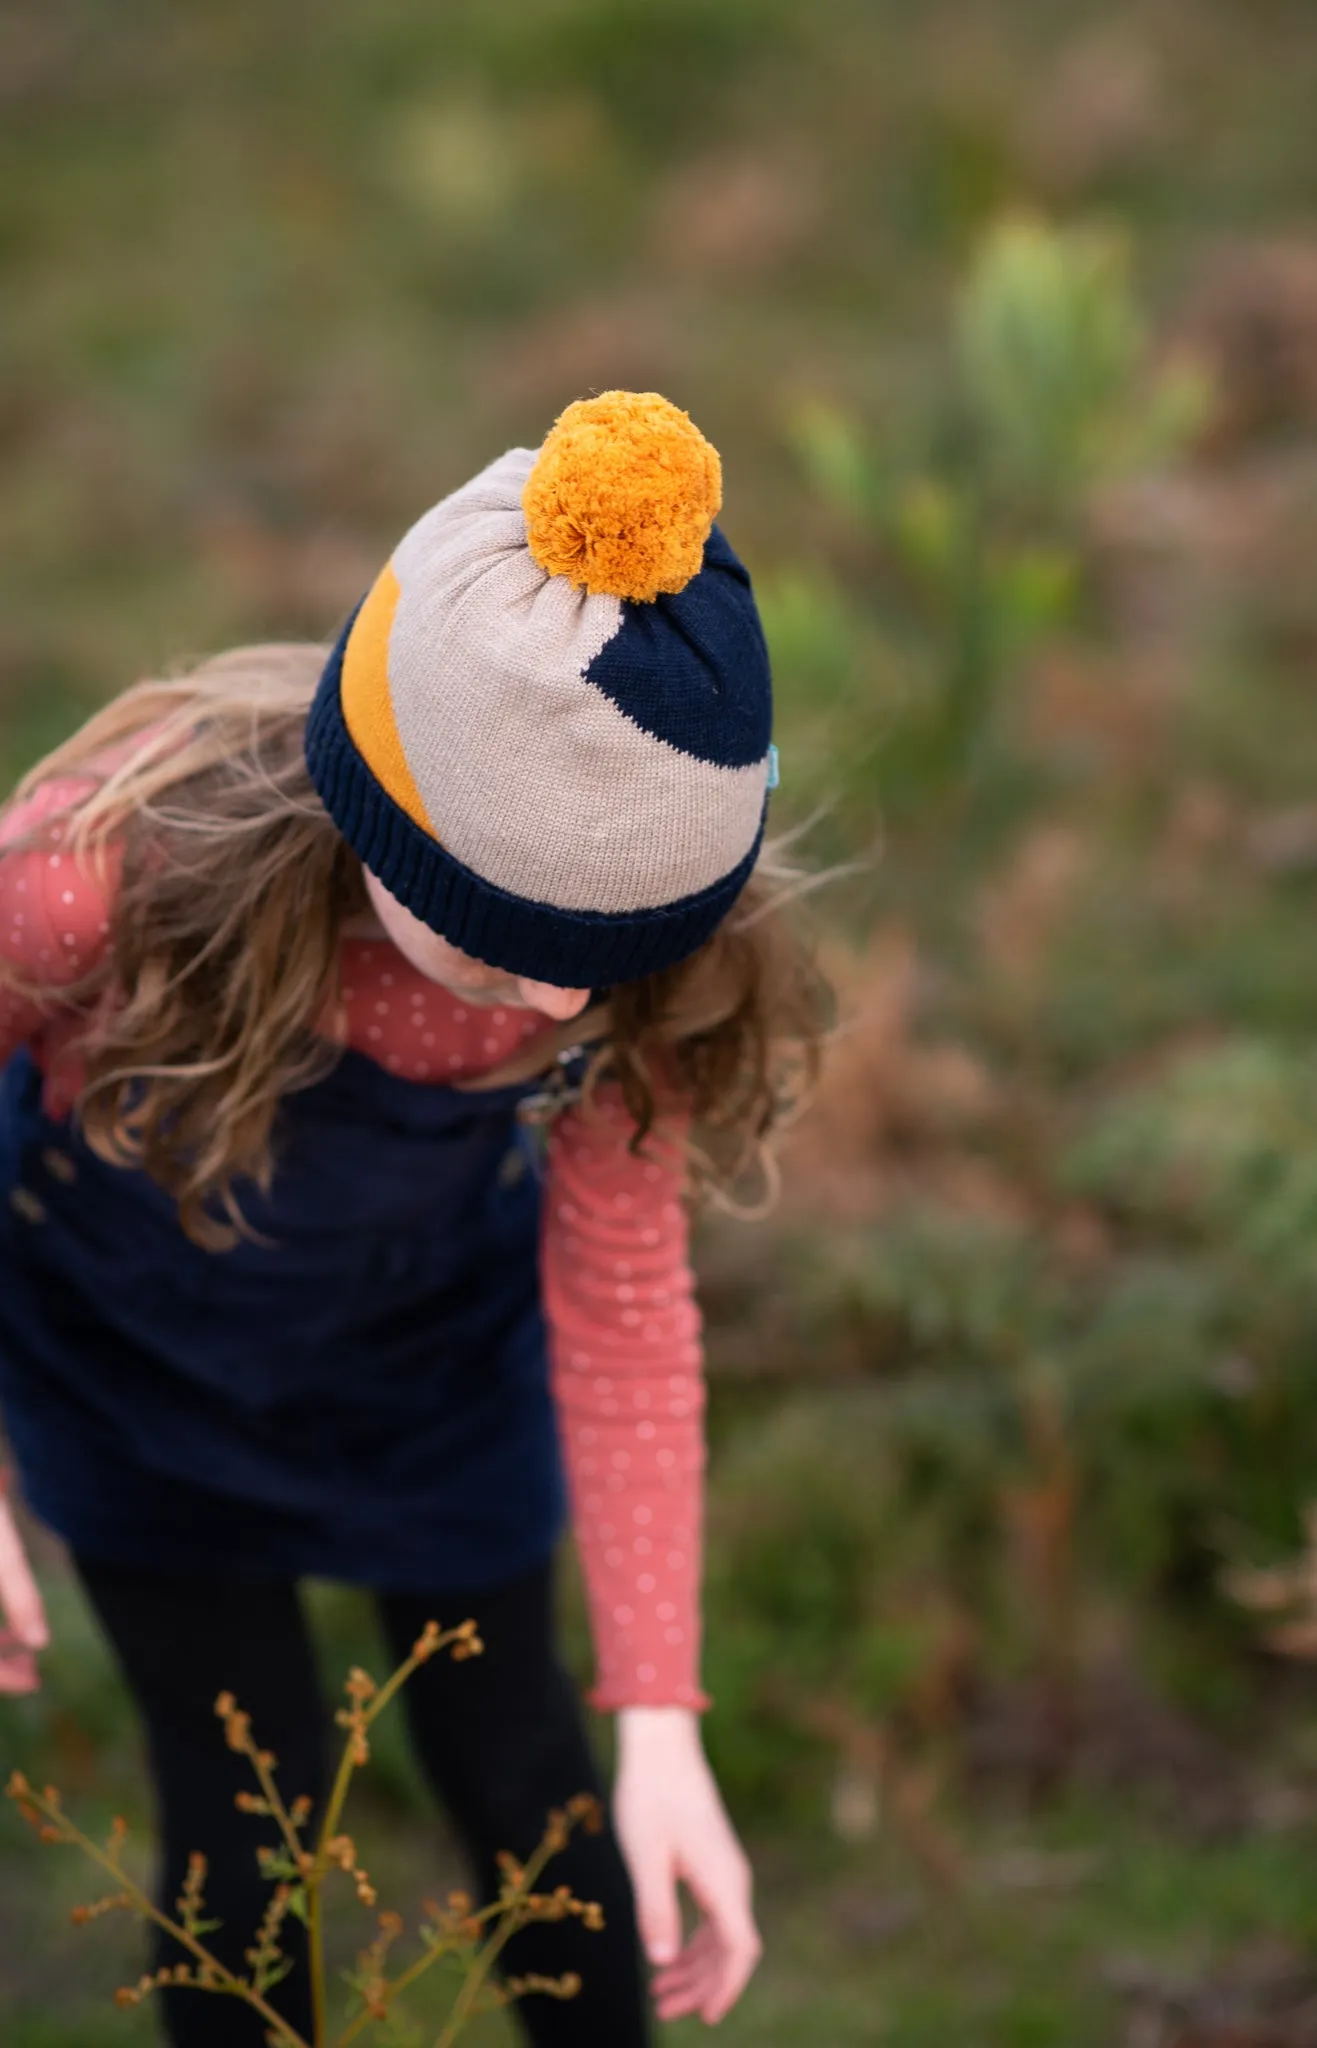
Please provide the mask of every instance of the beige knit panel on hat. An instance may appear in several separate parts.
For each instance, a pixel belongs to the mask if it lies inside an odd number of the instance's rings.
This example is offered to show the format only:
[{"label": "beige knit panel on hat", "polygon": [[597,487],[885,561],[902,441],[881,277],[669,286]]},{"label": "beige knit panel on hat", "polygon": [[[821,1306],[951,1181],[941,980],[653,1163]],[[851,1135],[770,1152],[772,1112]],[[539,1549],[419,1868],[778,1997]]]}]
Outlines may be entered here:
[{"label": "beige knit panel on hat", "polygon": [[706,888],[734,869],[754,843],[765,797],[766,765],[723,768],[686,754],[633,723],[583,672],[623,625],[619,599],[585,593],[539,567],[528,552],[521,494],[536,454],[515,448],[424,515],[402,540],[391,562],[401,590],[388,641],[388,677],[393,714],[406,761],[438,840],[457,859],[495,887],[564,909],[616,913],[655,908]]}]

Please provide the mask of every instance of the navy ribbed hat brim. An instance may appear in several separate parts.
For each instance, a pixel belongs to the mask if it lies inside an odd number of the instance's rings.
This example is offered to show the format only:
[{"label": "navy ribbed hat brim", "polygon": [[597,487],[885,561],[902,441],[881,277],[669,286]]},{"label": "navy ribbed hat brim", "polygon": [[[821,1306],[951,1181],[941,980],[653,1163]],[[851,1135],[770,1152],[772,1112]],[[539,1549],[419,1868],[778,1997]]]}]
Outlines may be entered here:
[{"label": "navy ribbed hat brim", "polygon": [[397,901],[439,935],[471,957],[503,971],[560,987],[599,988],[639,979],[675,965],[698,950],[730,911],[754,868],[763,836],[764,817],[751,849],[734,869],[707,888],[666,905],[618,914],[572,910],[514,895],[482,878],[449,853],[387,794],[359,753],[343,716],[340,689],[342,662],[355,614],[346,624],[326,664],[307,721],[305,749],[311,779],[331,819],[361,861]]}]

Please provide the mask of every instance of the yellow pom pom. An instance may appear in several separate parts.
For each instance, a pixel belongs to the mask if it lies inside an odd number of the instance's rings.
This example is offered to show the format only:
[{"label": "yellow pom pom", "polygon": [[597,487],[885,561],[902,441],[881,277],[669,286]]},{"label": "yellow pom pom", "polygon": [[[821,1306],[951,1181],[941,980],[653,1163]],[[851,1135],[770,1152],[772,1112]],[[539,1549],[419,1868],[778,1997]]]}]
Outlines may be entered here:
[{"label": "yellow pom pom", "polygon": [[662,593],[678,593],[701,568],[704,547],[721,501],[721,465],[716,451],[684,412],[658,394],[612,391],[568,406],[546,438],[525,487],[522,500],[530,553],[547,574],[563,576],[591,593],[649,602]]}]

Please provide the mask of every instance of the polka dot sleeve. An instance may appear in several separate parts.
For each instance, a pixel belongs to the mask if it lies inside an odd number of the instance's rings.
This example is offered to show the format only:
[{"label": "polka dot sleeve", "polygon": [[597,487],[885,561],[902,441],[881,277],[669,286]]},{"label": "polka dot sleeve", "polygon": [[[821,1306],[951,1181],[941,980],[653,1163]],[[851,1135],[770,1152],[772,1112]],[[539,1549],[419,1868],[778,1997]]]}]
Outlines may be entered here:
[{"label": "polka dot sleeve", "polygon": [[[66,828],[59,815],[89,787],[83,779],[53,778],[0,818],[0,1065],[23,1043],[37,1042],[48,1070],[63,1037],[77,1027],[77,1016],[60,1002],[61,993],[96,965],[108,933],[107,883],[73,860],[65,845]],[[7,966],[21,985],[16,988],[3,971]]]},{"label": "polka dot sleeve", "polygon": [[702,1347],[689,1260],[679,1128],[675,1120],[648,1140],[643,1158],[628,1151],[632,1126],[619,1097],[602,1099],[595,1113],[569,1111],[550,1131],[542,1265],[553,1383],[598,1664],[592,1703],[603,1710],[636,1704],[709,1705],[698,1684],[704,1465]]}]

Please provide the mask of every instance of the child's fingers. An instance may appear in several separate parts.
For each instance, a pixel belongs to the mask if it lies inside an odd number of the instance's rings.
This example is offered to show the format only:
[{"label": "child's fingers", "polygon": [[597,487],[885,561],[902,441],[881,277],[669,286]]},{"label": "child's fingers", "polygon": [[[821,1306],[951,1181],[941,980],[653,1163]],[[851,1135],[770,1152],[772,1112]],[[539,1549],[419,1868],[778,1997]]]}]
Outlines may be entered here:
[{"label": "child's fingers", "polygon": [[0,1648],[0,1695],[18,1695],[36,1691],[40,1683],[36,1660],[31,1650],[23,1648],[7,1649]]},{"label": "child's fingers", "polygon": [[695,1934],[672,1964],[657,1972],[652,1981],[652,1992],[657,2001],[685,1995],[696,1985],[708,1989],[712,1981],[711,1972],[717,1969],[719,1962],[718,1946],[708,1922],[702,1922]]},{"label": "child's fingers", "polygon": [[26,1556],[8,1500],[0,1496],[0,1601],[12,1632],[24,1646],[34,1650],[46,1647],[50,1639],[43,1601]]},{"label": "child's fingers", "polygon": [[689,1973],[692,1968],[712,1953],[716,1953],[718,1945],[715,1930],[707,1919],[702,1918],[680,1952],[669,1965],[656,1973],[655,1982],[660,1982],[667,1978]]},{"label": "child's fingers", "polygon": [[700,2009],[706,2023],[715,2024],[720,2021],[740,1997],[756,1967],[761,1953],[761,1946],[756,1937],[749,1947],[741,1947],[724,1957],[715,1984]]},{"label": "child's fingers", "polygon": [[638,1927],[647,1957],[652,1964],[666,1965],[676,1959],[681,1943],[681,1920],[674,1873],[670,1857],[661,1851],[631,1857],[630,1864]]},{"label": "child's fingers", "polygon": [[710,2025],[721,2019],[739,1997],[757,1964],[763,1950],[752,1909],[749,1867],[738,1851],[716,1860],[713,1867],[687,1872],[687,1881],[708,1918],[719,1951],[715,1987],[699,2010]]},{"label": "child's fingers", "polygon": [[658,2020],[665,2025],[701,2012],[704,2000],[700,1987],[693,1986],[690,1990],[664,1999],[656,2004],[655,2010]]},{"label": "child's fingers", "polygon": [[762,1947],[747,1899],[743,1908],[724,1905],[723,1917],[710,1923],[711,1943],[709,1969],[701,1978],[700,2013],[707,2023],[714,2024],[721,2019],[741,1995],[760,1958]]},{"label": "child's fingers", "polygon": [[717,1955],[706,1955],[681,1981],[656,1993],[656,2008],[659,2018],[666,2022],[702,2009],[716,1993],[719,1983],[720,1967]]},{"label": "child's fingers", "polygon": [[659,2019],[667,2022],[698,2011],[708,2024],[716,2024],[738,1999],[759,1957],[758,1936],[744,1950],[728,1948],[711,1922],[705,1920],[676,1963],[656,1976],[653,1987]]}]

